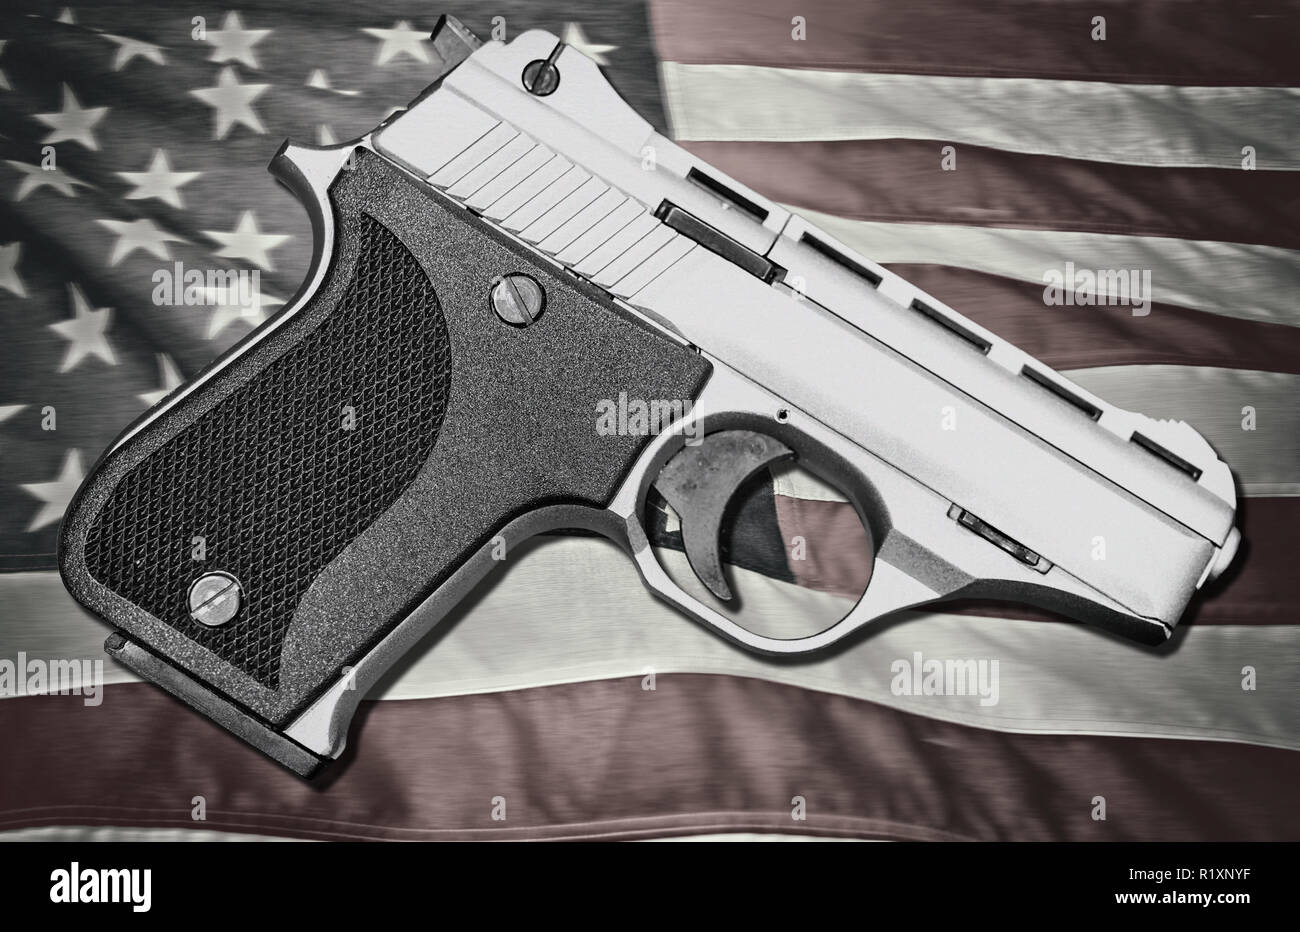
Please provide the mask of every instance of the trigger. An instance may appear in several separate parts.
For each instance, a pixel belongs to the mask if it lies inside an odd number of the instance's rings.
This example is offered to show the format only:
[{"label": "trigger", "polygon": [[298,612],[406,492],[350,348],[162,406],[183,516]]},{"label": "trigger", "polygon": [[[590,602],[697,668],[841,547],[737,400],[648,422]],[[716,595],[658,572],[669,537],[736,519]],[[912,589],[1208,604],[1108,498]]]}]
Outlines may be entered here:
[{"label": "trigger", "polygon": [[685,553],[696,576],[719,599],[729,601],[733,596],[723,573],[719,554],[722,522],[728,503],[736,490],[763,467],[795,456],[794,452],[781,442],[763,434],[745,430],[731,430],[708,434],[700,444],[686,446],[666,463],[656,480],[655,486],[679,516]]}]

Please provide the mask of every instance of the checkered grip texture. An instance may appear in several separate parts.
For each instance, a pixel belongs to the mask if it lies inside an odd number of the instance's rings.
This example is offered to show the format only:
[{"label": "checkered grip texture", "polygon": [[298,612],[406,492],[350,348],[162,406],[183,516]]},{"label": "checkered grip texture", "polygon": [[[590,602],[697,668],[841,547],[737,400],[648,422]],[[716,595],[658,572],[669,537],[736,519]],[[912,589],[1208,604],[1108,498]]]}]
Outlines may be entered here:
[{"label": "checkered grip texture", "polygon": [[[353,219],[361,245],[351,281],[335,308],[303,340],[143,461],[114,490],[90,528],[84,552],[91,576],[273,690],[278,688],[282,642],[300,599],[320,571],[394,502],[414,478],[433,448],[447,405],[451,358],[447,329],[434,290],[416,259],[392,233],[368,216]],[[233,574],[243,585],[246,600],[237,617],[224,627],[209,628],[190,619],[187,592],[193,580],[215,569]],[[206,562],[191,558],[196,535],[205,538]],[[346,408],[355,410],[355,427],[345,430]]]}]

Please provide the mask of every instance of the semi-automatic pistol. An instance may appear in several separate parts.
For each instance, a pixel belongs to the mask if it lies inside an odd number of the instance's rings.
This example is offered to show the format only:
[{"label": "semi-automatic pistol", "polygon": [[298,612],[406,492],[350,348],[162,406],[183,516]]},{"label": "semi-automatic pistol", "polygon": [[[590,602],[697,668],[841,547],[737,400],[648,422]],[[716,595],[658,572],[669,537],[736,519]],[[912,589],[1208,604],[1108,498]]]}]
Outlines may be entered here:
[{"label": "semi-automatic pistol", "polygon": [[[1025,602],[1152,644],[1167,639],[1196,590],[1229,566],[1239,543],[1232,472],[1193,428],[1115,408],[808,222],[669,142],[619,97],[592,60],[544,30],[486,43],[446,16],[431,37],[441,73],[425,92],[360,139],[328,148],[285,143],[269,167],[311,213],[316,250],[303,286],[285,308],[125,431],[86,480],[63,522],[59,565],[75,599],[112,625],[109,654],[305,777],[342,752],[357,701],[522,539],[562,527],[598,532],[622,544],[652,592],[740,647],[775,655],[820,650],[890,612],[963,596]],[[862,519],[874,563],[864,592],[849,613],[816,634],[787,640],[756,633],[738,623],[720,552],[733,493],[756,472],[790,459],[838,488]],[[667,504],[678,517],[690,585],[670,575],[648,529],[648,510]]]}]

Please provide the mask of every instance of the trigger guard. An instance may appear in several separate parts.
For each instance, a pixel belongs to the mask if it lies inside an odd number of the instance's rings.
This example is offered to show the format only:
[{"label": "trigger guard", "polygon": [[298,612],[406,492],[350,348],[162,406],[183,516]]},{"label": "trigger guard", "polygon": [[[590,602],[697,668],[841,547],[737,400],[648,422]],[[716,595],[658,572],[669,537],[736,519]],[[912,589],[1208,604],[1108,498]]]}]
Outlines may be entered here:
[{"label": "trigger guard", "polygon": [[[776,396],[714,357],[706,355],[714,370],[686,419],[654,438],[608,508],[623,524],[630,553],[648,590],[718,635],[749,650],[773,656],[813,653],[830,647],[877,618],[900,609],[935,600],[941,593],[880,558],[880,546],[889,536],[894,522],[876,481],[886,479],[891,470],[784,399]],[[658,486],[663,469],[685,448],[682,439],[706,425],[718,428],[712,435],[730,431],[761,434],[795,451],[812,470],[841,490],[856,510],[868,534],[872,551],[872,580],[851,611],[819,632],[793,637],[774,637],[751,630],[724,611],[725,605],[707,604],[681,587],[658,560],[643,523],[649,490]]]}]

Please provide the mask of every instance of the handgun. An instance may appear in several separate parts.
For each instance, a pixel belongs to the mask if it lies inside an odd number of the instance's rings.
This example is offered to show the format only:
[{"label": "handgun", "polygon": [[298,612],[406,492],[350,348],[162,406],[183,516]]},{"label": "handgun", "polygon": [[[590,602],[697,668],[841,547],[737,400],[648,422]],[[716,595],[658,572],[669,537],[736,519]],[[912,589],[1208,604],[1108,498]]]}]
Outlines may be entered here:
[{"label": "handgun", "polygon": [[[438,74],[422,94],[359,139],[331,147],[284,143],[269,168],[311,214],[315,256],[298,294],[278,313],[126,430],[101,458],[70,506],[60,534],[60,571],[73,597],[112,626],[107,653],[305,778],[341,755],[359,699],[522,540],[560,528],[599,533],[622,545],[650,591],[741,648],[776,656],[823,650],[889,613],[960,597],[1024,602],[1152,645],[1168,638],[1197,589],[1230,566],[1239,543],[1233,474],[1192,427],[1115,408],[817,227],[672,143],[624,102],[591,59],[542,29],[483,43],[453,17],[442,17],[430,39]],[[788,639],[755,632],[738,621],[720,551],[738,488],[765,469],[790,460],[838,488],[868,531],[872,575],[850,612],[818,632]],[[652,500],[676,513],[692,585],[669,573],[646,527]],[[647,415],[627,429],[599,430],[599,416],[614,399]]]}]

